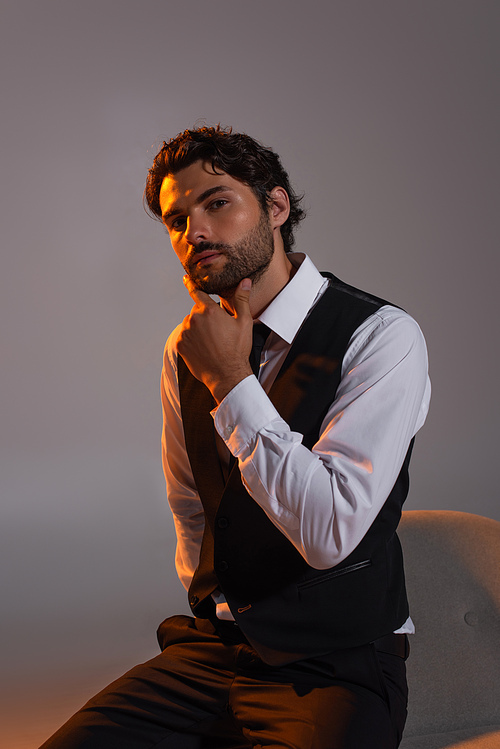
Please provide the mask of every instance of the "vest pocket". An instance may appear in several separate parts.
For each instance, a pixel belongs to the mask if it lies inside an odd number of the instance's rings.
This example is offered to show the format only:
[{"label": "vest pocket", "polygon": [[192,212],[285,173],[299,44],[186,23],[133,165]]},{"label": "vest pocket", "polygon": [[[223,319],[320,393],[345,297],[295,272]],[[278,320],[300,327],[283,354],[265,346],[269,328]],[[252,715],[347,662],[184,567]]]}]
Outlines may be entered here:
[{"label": "vest pocket", "polygon": [[331,580],[337,577],[371,566],[372,562],[368,559],[339,569],[336,568],[326,571],[322,574],[304,581],[297,583],[297,588],[302,589],[308,588]]}]

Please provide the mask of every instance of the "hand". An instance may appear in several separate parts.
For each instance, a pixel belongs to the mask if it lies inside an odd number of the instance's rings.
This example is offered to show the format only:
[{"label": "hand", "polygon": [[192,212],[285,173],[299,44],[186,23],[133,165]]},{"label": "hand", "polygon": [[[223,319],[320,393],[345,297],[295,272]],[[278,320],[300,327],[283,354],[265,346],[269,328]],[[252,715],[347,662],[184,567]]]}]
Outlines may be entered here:
[{"label": "hand", "polygon": [[178,351],[195,377],[207,386],[218,404],[236,384],[252,373],[248,360],[251,351],[253,322],[249,306],[251,279],[243,279],[236,289],[233,300],[234,316],[232,316],[206,293],[198,289],[186,275],[184,282],[189,293],[195,303],[189,315],[184,319],[177,346]]}]

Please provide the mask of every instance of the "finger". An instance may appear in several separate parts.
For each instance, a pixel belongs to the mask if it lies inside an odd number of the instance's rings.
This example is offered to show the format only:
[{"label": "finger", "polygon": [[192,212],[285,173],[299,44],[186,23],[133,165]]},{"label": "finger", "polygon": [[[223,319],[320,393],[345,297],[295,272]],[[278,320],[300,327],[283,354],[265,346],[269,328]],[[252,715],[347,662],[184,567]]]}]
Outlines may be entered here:
[{"label": "finger", "polygon": [[215,304],[214,300],[206,293],[198,288],[188,276],[184,274],[183,279],[184,284],[188,292],[195,303],[204,305]]},{"label": "finger", "polygon": [[247,317],[251,318],[249,303],[252,283],[251,279],[245,278],[239,283],[234,296],[233,301],[236,317]]}]

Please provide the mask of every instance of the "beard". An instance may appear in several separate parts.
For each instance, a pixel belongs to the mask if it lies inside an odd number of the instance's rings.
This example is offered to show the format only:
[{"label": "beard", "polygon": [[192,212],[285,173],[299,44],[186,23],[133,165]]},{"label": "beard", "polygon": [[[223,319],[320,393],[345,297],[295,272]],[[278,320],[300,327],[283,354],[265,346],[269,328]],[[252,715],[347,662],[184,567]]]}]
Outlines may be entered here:
[{"label": "beard", "polygon": [[[240,241],[232,245],[217,243],[201,242],[185,262],[184,267],[187,275],[199,289],[209,294],[216,294],[222,297],[232,294],[242,279],[251,278],[253,285],[260,279],[270,265],[274,252],[274,240],[269,218],[263,210],[258,224],[248,231]],[[207,250],[214,250],[221,253],[225,259],[222,269],[217,271],[206,267],[197,267],[197,254]]]}]

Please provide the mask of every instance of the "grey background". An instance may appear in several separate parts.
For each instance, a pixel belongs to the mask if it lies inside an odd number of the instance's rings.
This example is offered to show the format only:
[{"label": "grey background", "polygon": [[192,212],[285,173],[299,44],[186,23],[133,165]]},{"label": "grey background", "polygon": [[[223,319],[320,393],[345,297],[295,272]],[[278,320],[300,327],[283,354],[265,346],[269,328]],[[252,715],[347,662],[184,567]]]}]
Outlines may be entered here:
[{"label": "grey background", "polygon": [[318,266],[405,307],[420,322],[428,342],[434,391],[431,413],[415,449],[409,508],[466,510],[500,519],[497,497],[498,349],[497,283],[499,3],[478,0],[302,2],[275,0],[193,2],[93,0],[3,0],[0,15],[2,272],[0,297],[2,326],[1,613],[2,746],[18,749],[34,748],[92,693],[133,664],[156,653],[155,627],[168,614],[186,611],[185,595],[173,571],[174,538],[161,474],[159,378],[164,340],[191,305],[181,282],[182,270],[162,229],[145,215],[141,201],[146,171],[161,142],[201,120],[233,125],[279,151],[297,189],[305,192],[308,214],[296,246],[310,253]]}]

